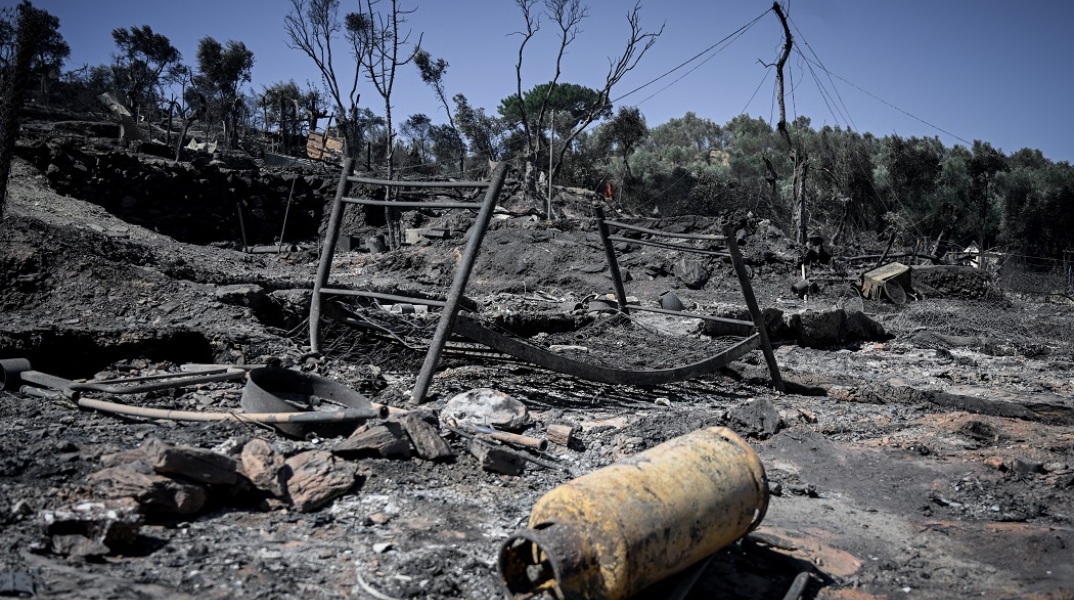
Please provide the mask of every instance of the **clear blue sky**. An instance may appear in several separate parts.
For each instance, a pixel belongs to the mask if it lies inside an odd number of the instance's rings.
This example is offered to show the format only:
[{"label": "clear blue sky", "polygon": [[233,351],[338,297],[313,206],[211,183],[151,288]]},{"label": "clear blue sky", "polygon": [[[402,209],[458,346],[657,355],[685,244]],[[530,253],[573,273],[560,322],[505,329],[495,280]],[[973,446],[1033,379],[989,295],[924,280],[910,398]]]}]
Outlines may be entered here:
[{"label": "clear blue sky", "polygon": [[[826,105],[807,66],[797,55],[788,61],[795,88],[787,112],[810,117],[814,126],[838,125],[877,135],[937,136],[948,146],[981,138],[1008,154],[1024,147],[1038,148],[1051,160],[1074,162],[1074,79],[1066,62],[1074,55],[1074,2],[1067,0],[856,0],[791,0],[790,13],[798,46],[807,56],[815,56],[842,81],[817,72],[839,111]],[[170,39],[188,63],[194,63],[197,41],[205,36],[243,41],[256,55],[251,91],[281,80],[319,81],[311,60],[286,46],[283,22],[290,0],[32,0],[61,19],[61,31],[73,50],[67,68],[110,62],[114,48],[111,29],[147,24]],[[493,115],[500,99],[514,92],[518,37],[522,19],[513,0],[401,0],[401,7],[417,9],[408,22],[414,40],[424,33],[423,47],[451,63],[445,78],[448,94],[462,93]],[[774,117],[774,75],[757,61],[774,62],[783,37],[778,19],[770,12],[737,40],[677,82],[665,88],[697,62],[622,100],[619,105],[638,105],[651,128],[690,111],[721,124],[742,112],[769,120]],[[665,30],[636,70],[621,82],[614,97],[661,75],[755,19],[772,5],[768,0],[644,0],[641,11],[643,28]],[[597,88],[602,83],[609,57],[618,53],[628,32],[625,18],[632,0],[588,0],[590,15],[566,59],[562,80]],[[421,111],[439,122],[446,120],[431,90],[421,83],[412,65],[400,74],[393,103],[397,119]],[[554,27],[545,26],[524,58],[524,88],[547,81],[552,73]],[[362,104],[382,113],[376,93],[366,85]],[[343,10],[354,10],[358,0],[342,0]],[[16,0],[0,0],[0,5],[14,5]]]}]

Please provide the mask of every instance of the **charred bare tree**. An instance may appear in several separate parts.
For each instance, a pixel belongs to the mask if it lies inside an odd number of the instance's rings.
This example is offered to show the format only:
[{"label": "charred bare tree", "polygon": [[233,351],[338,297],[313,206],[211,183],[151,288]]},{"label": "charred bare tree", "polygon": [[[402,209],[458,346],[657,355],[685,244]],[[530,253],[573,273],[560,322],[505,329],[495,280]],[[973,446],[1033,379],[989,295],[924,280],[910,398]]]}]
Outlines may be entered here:
[{"label": "charred bare tree", "polygon": [[[523,188],[528,197],[537,198],[537,161],[542,146],[546,143],[540,125],[544,122],[561,75],[564,55],[580,31],[580,24],[588,15],[588,8],[578,0],[544,0],[545,12],[558,28],[559,40],[555,61],[555,72],[534,115],[527,109],[524,99],[522,69],[526,47],[540,29],[540,19],[535,10],[538,0],[515,0],[523,15],[524,30],[516,33],[521,37],[516,65],[516,91],[526,146],[525,168]],[[615,85],[629,72],[634,69],[662,32],[663,26],[657,32],[646,32],[640,26],[640,4],[636,4],[627,15],[630,32],[625,48],[619,56],[609,59],[609,67],[603,84],[598,90],[598,101],[589,106],[585,113],[577,118],[577,124],[560,140],[561,144],[555,164],[551,166],[549,176],[553,178],[573,140],[590,125],[611,109],[610,95]],[[551,213],[550,197],[547,205]]]},{"label": "charred bare tree", "polygon": [[0,219],[2,219],[7,197],[7,188],[18,130],[18,116],[30,78],[31,64],[46,31],[48,14],[35,8],[28,2],[24,2],[18,6],[18,25],[16,33],[16,46],[14,59],[3,75],[3,81],[6,89],[0,106]]},{"label": "charred bare tree", "polygon": [[347,157],[358,158],[362,145],[362,135],[358,107],[360,96],[358,89],[361,65],[356,56],[348,87],[344,87],[337,73],[332,46],[335,40],[341,35],[342,27],[338,17],[340,0],[291,0],[292,10],[285,18],[285,28],[288,46],[303,52],[314,62],[318,69],[336,110],[336,121],[345,143],[344,153]]},{"label": "charred bare tree", "polygon": [[[182,117],[183,121],[182,128],[177,141],[175,151],[175,163],[180,161],[186,135],[191,125],[200,118],[204,117],[207,111],[207,101],[204,95],[196,92],[194,100],[189,102],[185,108],[181,106],[173,100],[169,114],[176,112]],[[169,121],[169,134],[171,125]]]},{"label": "charred bare tree", "polygon": [[774,2],[772,9],[780,20],[784,31],[785,40],[781,54],[775,66],[778,90],[777,95],[780,113],[780,119],[777,126],[779,134],[786,144],[793,166],[792,193],[792,218],[797,243],[803,244],[807,243],[808,217],[806,203],[806,183],[809,166],[809,160],[804,148],[793,143],[788,131],[786,115],[785,99],[784,66],[793,48],[793,40],[784,11],[778,2]]},{"label": "charred bare tree", "polygon": [[[394,153],[395,136],[391,101],[397,70],[412,61],[420,48],[421,36],[412,51],[405,57],[400,57],[400,52],[409,42],[410,34],[401,35],[400,28],[406,21],[406,16],[415,11],[401,9],[398,0],[388,0],[389,8],[386,13],[374,10],[380,0],[364,0],[360,5],[360,12],[347,14],[346,19],[346,35],[359,62],[366,71],[370,82],[384,101],[386,131],[385,140],[385,152],[387,179],[393,179],[395,174]],[[397,210],[387,207],[387,217],[389,246],[394,249],[401,245],[402,239]],[[385,194],[393,193],[389,188]]]}]

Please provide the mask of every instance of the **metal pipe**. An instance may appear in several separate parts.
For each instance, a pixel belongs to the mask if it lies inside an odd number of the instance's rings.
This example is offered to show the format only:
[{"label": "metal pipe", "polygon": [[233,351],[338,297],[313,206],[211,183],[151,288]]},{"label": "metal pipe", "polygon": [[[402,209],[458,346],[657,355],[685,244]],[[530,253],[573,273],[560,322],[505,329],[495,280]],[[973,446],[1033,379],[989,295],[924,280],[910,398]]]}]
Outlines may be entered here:
[{"label": "metal pipe", "polygon": [[345,288],[321,288],[321,294],[325,294],[371,298],[385,300],[390,300],[396,302],[404,302],[435,307],[443,307],[446,303],[445,301],[408,296],[365,291],[363,290],[353,290]]},{"label": "metal pipe", "polygon": [[552,591],[559,600],[625,600],[652,584],[689,567],[748,533],[760,524],[768,505],[767,479],[759,457],[748,444],[726,427],[701,429],[554,488],[539,500],[531,512],[528,528],[516,532],[500,547],[499,568],[506,597],[517,600]]},{"label": "metal pipe", "polygon": [[321,341],[320,330],[320,325],[322,304],[321,289],[327,285],[331,265],[342,222],[342,216],[344,204],[341,200],[345,193],[349,175],[353,172],[354,158],[348,158],[345,162],[332,205],[328,224],[323,242],[320,259],[311,297],[310,316],[310,329],[311,351],[319,354]]},{"label": "metal pipe", "polygon": [[609,236],[609,240],[613,242],[620,242],[660,248],[674,251],[683,252],[707,256],[729,257],[729,253],[717,251],[701,249],[673,244],[665,242],[659,242],[647,240],[634,239],[621,236]]},{"label": "metal pipe", "polygon": [[802,571],[796,576],[788,590],[784,596],[783,600],[799,600],[804,592],[810,580],[810,572],[806,571]]},{"label": "metal pipe", "polygon": [[[192,373],[175,373],[85,382],[77,382],[31,369],[30,362],[26,359],[0,359],[0,369],[3,373],[0,388],[14,387],[17,380],[46,388],[76,400],[80,392],[93,391],[114,394],[128,394],[155,391],[196,384],[241,379],[249,369],[255,368],[255,365],[241,367],[224,365],[201,369]],[[28,387],[24,386],[21,391],[25,393],[34,394]],[[119,385],[139,382],[154,382],[140,385]]]},{"label": "metal pipe", "polygon": [[399,201],[348,197],[341,200],[349,204],[372,206],[382,206],[402,208],[454,209],[470,209],[479,210],[482,204],[475,202],[458,202],[416,201]]},{"label": "metal pipe", "polygon": [[19,382],[21,373],[32,369],[29,360],[21,358],[13,358],[9,359],[0,359],[0,390],[14,389],[15,385]]},{"label": "metal pipe", "polygon": [[[737,241],[730,241],[728,245],[734,269],[738,277],[744,298],[750,313],[754,321],[760,339],[762,352],[775,388],[780,391],[784,391],[785,387],[777,364],[764,321],[764,317],[759,308],[749,277],[746,267],[739,250]],[[729,240],[733,240],[733,227],[728,223],[724,230]]]},{"label": "metal pipe", "polygon": [[438,182],[420,181],[388,180],[355,176],[348,176],[347,181],[363,184],[402,188],[486,188],[490,186],[490,181],[452,181]]},{"label": "metal pipe", "polygon": [[108,401],[86,398],[80,398],[77,406],[104,412],[156,419],[204,422],[224,421],[247,422],[270,424],[307,424],[363,420],[382,417],[384,411],[373,407],[362,409],[348,409],[337,411],[284,412],[264,413],[220,412],[198,412],[131,406]]},{"label": "metal pipe", "polygon": [[609,230],[605,220],[605,214],[603,209],[600,205],[594,207],[598,228],[604,248],[617,298],[617,302],[622,313],[629,314],[627,306],[626,291],[613,245],[609,238]]},{"label": "metal pipe", "polygon": [[277,247],[278,251],[282,250],[285,233],[295,187],[298,177],[292,180],[292,184],[291,188],[285,209],[285,213],[283,218],[283,222],[280,236],[277,242]]},{"label": "metal pipe", "polygon": [[445,344],[452,333],[459,307],[475,262],[506,178],[508,163],[502,162],[497,165],[480,211],[472,227],[467,244],[448,295],[428,351],[412,392],[411,398],[414,403],[423,403],[438,364]]},{"label": "metal pipe", "polygon": [[624,223],[612,220],[609,220],[605,223],[610,227],[645,233],[662,237],[681,239],[710,241],[717,242],[726,242],[730,236],[724,235],[692,234],[686,233],[676,233],[657,230]]}]

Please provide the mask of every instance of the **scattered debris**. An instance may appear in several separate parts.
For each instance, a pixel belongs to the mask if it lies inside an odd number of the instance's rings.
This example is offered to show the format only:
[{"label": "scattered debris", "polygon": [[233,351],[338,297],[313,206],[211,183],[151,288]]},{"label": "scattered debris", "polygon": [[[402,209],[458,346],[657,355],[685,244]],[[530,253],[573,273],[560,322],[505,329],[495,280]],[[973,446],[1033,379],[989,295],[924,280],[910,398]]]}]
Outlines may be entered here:
[{"label": "scattered debris", "polygon": [[866,272],[862,276],[861,290],[863,297],[873,299],[885,299],[900,305],[905,303],[911,287],[911,268],[898,262],[892,262]]},{"label": "scattered debris", "polygon": [[554,423],[547,426],[545,435],[548,441],[563,447],[570,448],[575,442],[575,428],[572,424]]},{"label": "scattered debris", "polygon": [[54,553],[79,558],[99,557],[130,547],[138,536],[144,521],[137,504],[128,498],[83,502],[40,512],[39,518],[46,535],[51,537],[51,548]]},{"label": "scattered debris", "polygon": [[462,426],[469,425],[477,425],[511,431],[521,430],[529,421],[529,414],[525,405],[508,394],[489,388],[478,388],[456,395],[447,401],[440,413],[442,419]]},{"label": "scattered debris", "polygon": [[439,424],[438,417],[430,411],[411,411],[401,417],[400,421],[414,448],[416,454],[423,459],[434,461],[451,461],[454,457],[454,453],[443,438],[439,434],[437,428]]},{"label": "scattered debris", "polygon": [[478,439],[472,439],[468,445],[468,450],[478,461],[481,468],[486,471],[515,476],[522,474],[525,468],[526,461],[518,452],[514,452],[500,446],[493,445]]}]

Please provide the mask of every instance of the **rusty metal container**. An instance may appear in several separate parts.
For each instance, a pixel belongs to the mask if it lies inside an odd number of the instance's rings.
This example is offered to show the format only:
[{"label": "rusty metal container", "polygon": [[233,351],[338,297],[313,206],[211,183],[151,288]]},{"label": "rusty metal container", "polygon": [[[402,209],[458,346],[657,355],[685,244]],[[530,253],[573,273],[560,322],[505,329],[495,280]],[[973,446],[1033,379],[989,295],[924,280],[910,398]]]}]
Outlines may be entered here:
[{"label": "rusty metal container", "polygon": [[499,567],[507,599],[528,598],[547,591],[560,600],[624,600],[654,583],[683,570],[748,533],[760,523],[768,506],[768,488],[764,468],[756,452],[730,429],[713,426],[676,438],[639,454],[554,488],[538,501],[531,512],[529,527],[512,534],[501,547]]}]

